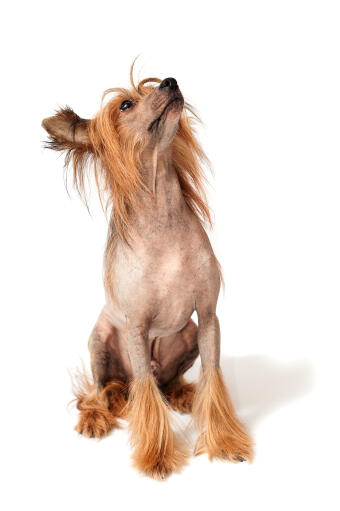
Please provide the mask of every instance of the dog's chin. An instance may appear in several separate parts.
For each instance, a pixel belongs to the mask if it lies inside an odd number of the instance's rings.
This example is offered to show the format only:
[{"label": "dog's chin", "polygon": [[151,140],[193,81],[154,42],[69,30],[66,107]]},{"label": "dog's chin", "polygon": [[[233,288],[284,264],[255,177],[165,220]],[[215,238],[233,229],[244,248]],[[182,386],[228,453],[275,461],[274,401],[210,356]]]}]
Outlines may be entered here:
[{"label": "dog's chin", "polygon": [[161,117],[174,117],[179,116],[182,112],[184,103],[183,98],[178,97],[171,101],[166,108]]},{"label": "dog's chin", "polygon": [[168,119],[173,121],[178,119],[181,114],[183,109],[184,103],[183,97],[179,96],[170,100],[159,115],[151,122],[149,126],[148,131],[153,132],[157,131],[160,125],[163,125]]}]

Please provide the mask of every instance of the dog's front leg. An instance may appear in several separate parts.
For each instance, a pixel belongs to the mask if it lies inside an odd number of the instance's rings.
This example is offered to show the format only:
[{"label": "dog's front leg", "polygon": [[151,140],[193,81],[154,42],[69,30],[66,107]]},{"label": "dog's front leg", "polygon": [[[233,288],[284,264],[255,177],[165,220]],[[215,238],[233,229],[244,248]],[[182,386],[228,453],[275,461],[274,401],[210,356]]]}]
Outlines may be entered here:
[{"label": "dog's front leg", "polygon": [[220,335],[219,322],[215,312],[210,311],[198,312],[198,343],[202,366],[202,370],[193,405],[193,413],[197,422],[200,432],[195,448],[196,455],[206,452],[210,459],[217,458],[238,461],[250,460],[252,455],[252,442],[237,417],[224,382],[220,366]]},{"label": "dog's front leg", "polygon": [[134,450],[133,457],[134,465],[144,473],[155,478],[163,479],[175,471],[179,471],[185,461],[186,453],[183,447],[179,445],[170,425],[167,406],[160,393],[156,383],[151,373],[150,356],[148,345],[148,334],[147,329],[136,327],[128,329],[128,350],[134,376],[131,386],[128,408],[128,416],[130,432],[130,440]]}]

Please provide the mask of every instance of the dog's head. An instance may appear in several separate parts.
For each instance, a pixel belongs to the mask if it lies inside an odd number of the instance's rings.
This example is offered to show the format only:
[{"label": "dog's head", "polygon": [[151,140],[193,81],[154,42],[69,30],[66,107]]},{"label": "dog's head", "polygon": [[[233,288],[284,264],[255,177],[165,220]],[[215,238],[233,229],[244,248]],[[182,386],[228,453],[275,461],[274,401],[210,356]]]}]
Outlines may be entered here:
[{"label": "dog's head", "polygon": [[156,152],[158,156],[166,151],[171,157],[172,163],[177,172],[180,183],[189,206],[205,219],[210,220],[202,186],[201,163],[205,156],[194,135],[191,124],[193,111],[185,102],[175,78],[167,78],[162,81],[155,78],[143,79],[136,87],[131,79],[132,89],[109,89],[104,93],[103,100],[110,94],[115,94],[110,100],[105,102],[96,116],[90,120],[80,118],[69,108],[61,109],[53,116],[43,120],[42,125],[50,136],[47,147],[59,151],[66,151],[66,165],[73,164],[75,184],[80,194],[84,189],[84,175],[88,158],[93,159],[95,175],[99,190],[106,192],[110,203],[114,204],[115,225],[121,234],[128,224],[130,211],[136,206],[136,198],[144,186],[141,170],[146,159]]},{"label": "dog's head", "polygon": [[131,133],[131,136],[137,136],[143,139],[146,146],[150,146],[158,145],[160,149],[167,149],[169,146],[176,132],[184,103],[183,97],[176,80],[173,78],[166,78],[156,87],[145,87],[145,82],[139,85],[137,90],[132,94],[127,94],[125,98],[120,97],[118,124],[118,130]]},{"label": "dog's head", "polygon": [[[183,108],[184,100],[176,80],[172,78],[167,78],[162,81],[155,79],[144,80],[130,90],[122,89],[109,89],[104,93],[104,97],[113,91],[117,95],[104,106],[92,121],[79,118],[70,108],[61,109],[56,115],[43,120],[42,125],[53,140],[52,149],[64,148],[67,143],[86,146],[89,151],[95,151],[98,144],[98,138],[104,143],[109,144],[116,143],[121,146],[123,150],[135,143],[135,150],[140,152],[140,148],[152,148],[156,146],[161,150],[169,148],[177,129]],[[160,82],[158,86],[147,85],[152,82]]]}]

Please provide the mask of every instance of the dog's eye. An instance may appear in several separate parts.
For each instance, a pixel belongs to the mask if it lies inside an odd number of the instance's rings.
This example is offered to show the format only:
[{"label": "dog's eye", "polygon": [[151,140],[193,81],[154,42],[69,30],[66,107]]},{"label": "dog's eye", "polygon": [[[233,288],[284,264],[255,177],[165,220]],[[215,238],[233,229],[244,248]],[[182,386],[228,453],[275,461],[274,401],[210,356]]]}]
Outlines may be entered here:
[{"label": "dog's eye", "polygon": [[133,106],[133,102],[130,100],[125,100],[121,103],[120,107],[120,111],[125,111],[132,107]]}]

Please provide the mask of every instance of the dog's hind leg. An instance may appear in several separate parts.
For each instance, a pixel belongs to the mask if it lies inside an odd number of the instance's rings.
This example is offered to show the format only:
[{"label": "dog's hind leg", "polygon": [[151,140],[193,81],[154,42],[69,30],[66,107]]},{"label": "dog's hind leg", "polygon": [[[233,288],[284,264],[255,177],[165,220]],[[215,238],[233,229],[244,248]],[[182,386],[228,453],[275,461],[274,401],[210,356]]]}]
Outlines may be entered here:
[{"label": "dog's hind leg", "polygon": [[187,453],[178,442],[170,425],[168,409],[166,403],[161,394],[151,371],[150,353],[147,329],[139,326],[128,328],[128,349],[133,372],[133,379],[130,389],[128,415],[131,443],[134,448],[133,459],[135,467],[151,477],[163,479],[173,472],[179,471],[185,461]]},{"label": "dog's hind leg", "polygon": [[124,409],[127,402],[127,377],[121,357],[118,339],[119,334],[109,321],[103,312],[99,317],[89,339],[89,348],[91,356],[91,364],[93,379],[93,384],[83,375],[79,385],[75,392],[78,408],[80,412],[78,423],[75,429],[79,433],[89,437],[99,438],[105,436],[113,429],[119,427],[118,418],[122,418],[124,414]]},{"label": "dog's hind leg", "polygon": [[190,413],[192,409],[192,405],[196,387],[195,384],[186,382],[183,375],[193,364],[198,355],[197,332],[197,326],[191,319],[181,331],[169,336],[155,339],[152,346],[151,356],[152,356],[151,364],[153,372],[161,389],[171,408],[181,413]]}]

